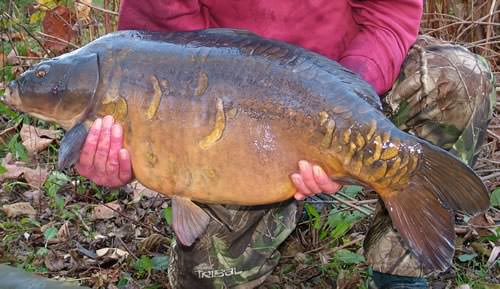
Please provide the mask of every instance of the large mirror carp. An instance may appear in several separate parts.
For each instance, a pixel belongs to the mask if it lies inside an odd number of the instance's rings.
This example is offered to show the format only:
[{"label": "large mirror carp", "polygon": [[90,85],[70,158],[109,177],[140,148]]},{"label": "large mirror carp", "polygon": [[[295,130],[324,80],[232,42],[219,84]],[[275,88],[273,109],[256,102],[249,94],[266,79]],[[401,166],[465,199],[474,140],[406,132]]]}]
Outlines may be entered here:
[{"label": "large mirror carp", "polygon": [[488,193],[484,185],[469,167],[444,150],[399,130],[380,112],[378,97],[372,88],[353,73],[331,60],[293,45],[261,38],[249,32],[224,29],[212,29],[192,32],[157,33],[134,31],[112,33],[68,54],[38,63],[10,84],[4,101],[14,108],[41,119],[56,122],[68,131],[62,141],[59,156],[59,168],[70,166],[77,159],[89,127],[96,117],[111,114],[124,128],[126,148],[130,151],[134,175],[145,186],[173,199],[173,227],[180,242],[190,246],[205,229],[210,217],[193,202],[224,204],[251,205],[275,203],[291,198],[296,191],[288,175],[296,170],[298,160],[303,159],[319,164],[335,180],[355,182],[374,189],[385,203],[393,223],[415,255],[431,269],[445,269],[451,264],[455,239],[453,210],[461,210],[471,214],[487,209],[489,205]]}]

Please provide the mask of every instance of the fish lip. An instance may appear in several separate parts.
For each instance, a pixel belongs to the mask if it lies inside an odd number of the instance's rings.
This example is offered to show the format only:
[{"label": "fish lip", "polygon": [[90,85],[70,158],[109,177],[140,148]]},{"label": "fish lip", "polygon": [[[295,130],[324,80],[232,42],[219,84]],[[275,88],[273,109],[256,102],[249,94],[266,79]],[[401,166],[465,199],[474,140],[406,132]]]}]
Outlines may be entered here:
[{"label": "fish lip", "polygon": [[3,95],[0,97],[0,101],[1,101],[10,106],[14,108],[18,107],[21,103],[19,93],[19,89],[16,82],[15,81],[11,81],[7,86],[5,90]]}]

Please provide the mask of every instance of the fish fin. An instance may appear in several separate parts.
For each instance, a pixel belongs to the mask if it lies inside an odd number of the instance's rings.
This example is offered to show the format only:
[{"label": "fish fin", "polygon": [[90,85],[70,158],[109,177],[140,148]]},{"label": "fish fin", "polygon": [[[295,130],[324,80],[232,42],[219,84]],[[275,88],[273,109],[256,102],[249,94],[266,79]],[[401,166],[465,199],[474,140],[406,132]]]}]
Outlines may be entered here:
[{"label": "fish fin", "polygon": [[393,223],[405,242],[417,258],[428,268],[434,270],[446,270],[451,264],[454,252],[454,241],[455,237],[453,213],[442,206],[437,197],[420,182],[411,182],[405,190],[392,193],[382,197]]},{"label": "fish fin", "polygon": [[488,192],[481,180],[467,165],[446,151],[421,140],[422,150],[422,158],[417,169],[410,178],[409,183],[403,190],[381,195],[395,226],[420,261],[430,268],[436,270],[445,270],[451,265],[454,249],[454,220],[452,210],[461,210],[471,214],[486,210],[489,206]]},{"label": "fish fin", "polygon": [[481,179],[476,175],[472,169],[460,160],[448,152],[438,147],[432,145],[426,142],[421,142],[423,150],[423,157],[421,165],[419,167],[419,173],[430,188],[443,203],[447,207],[454,210],[460,210],[472,214],[488,209],[489,205],[489,196],[488,191]]},{"label": "fish fin", "polygon": [[194,242],[207,228],[210,218],[206,212],[188,198],[175,196],[172,198],[173,218],[173,228],[179,241],[186,246],[191,246]]},{"label": "fish fin", "polygon": [[58,154],[58,165],[57,163],[58,171],[69,167],[76,163],[80,155],[80,152],[82,148],[88,133],[88,131],[86,127],[83,123],[79,123],[69,130],[64,136],[61,142]]}]

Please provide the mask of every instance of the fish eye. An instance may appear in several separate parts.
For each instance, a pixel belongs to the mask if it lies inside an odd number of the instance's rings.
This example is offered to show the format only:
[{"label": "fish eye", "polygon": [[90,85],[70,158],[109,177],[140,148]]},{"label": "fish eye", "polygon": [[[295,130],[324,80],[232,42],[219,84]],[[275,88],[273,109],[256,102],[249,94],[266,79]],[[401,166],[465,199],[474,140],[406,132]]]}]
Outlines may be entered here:
[{"label": "fish eye", "polygon": [[42,78],[46,76],[48,72],[50,67],[47,65],[40,65],[35,72],[36,77],[38,78]]}]

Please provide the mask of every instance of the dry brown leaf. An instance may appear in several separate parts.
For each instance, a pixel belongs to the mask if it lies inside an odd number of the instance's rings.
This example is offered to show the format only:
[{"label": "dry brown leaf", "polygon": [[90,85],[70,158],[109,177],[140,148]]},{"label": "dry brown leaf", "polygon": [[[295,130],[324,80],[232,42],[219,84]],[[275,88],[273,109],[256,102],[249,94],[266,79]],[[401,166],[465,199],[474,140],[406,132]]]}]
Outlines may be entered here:
[{"label": "dry brown leaf", "polygon": [[57,235],[57,239],[61,241],[66,241],[70,239],[70,236],[69,223],[70,222],[66,221],[65,222],[60,228],[58,231]]},{"label": "dry brown leaf", "polygon": [[0,36],[0,40],[5,41],[20,41],[24,40],[24,35],[20,32],[9,32],[8,34],[6,33],[1,33]]},{"label": "dry brown leaf", "polygon": [[51,250],[50,249],[46,257],[45,255],[44,263],[47,268],[49,271],[54,272],[60,271],[66,267],[64,263],[64,257]]},{"label": "dry brown leaf", "polygon": [[29,185],[35,188],[41,188],[48,175],[48,172],[46,168],[36,167],[38,168],[34,169],[27,167],[25,163],[21,162],[12,162],[12,156],[9,152],[0,164],[6,169],[6,173],[0,174],[0,182],[9,179],[16,179],[23,175]]},{"label": "dry brown leaf", "polygon": [[7,128],[0,132],[0,144],[5,145],[16,132],[17,126],[13,126],[8,128]]},{"label": "dry brown leaf", "polygon": [[2,165],[6,170],[7,171],[2,174],[0,174],[0,182],[1,182],[7,179],[15,179],[21,176],[24,172],[26,167],[23,166],[22,163],[18,162],[12,163],[12,156],[9,152],[2,161]]},{"label": "dry brown leaf", "polygon": [[20,63],[20,61],[18,57],[17,56],[16,52],[12,49],[7,56],[6,61],[8,65],[19,65]]},{"label": "dry brown leaf", "polygon": [[0,52],[0,69],[4,68],[6,66],[7,62],[5,54],[2,52]]},{"label": "dry brown leaf", "polygon": [[154,233],[148,237],[144,239],[140,242],[139,248],[141,252],[146,252],[151,251],[155,249],[162,244],[164,244],[168,245],[171,241],[169,239],[159,234]]},{"label": "dry brown leaf", "polygon": [[40,198],[42,194],[43,193],[39,190],[28,190],[30,191],[25,191],[23,194],[24,197],[29,200],[32,201],[35,206],[37,206],[40,202]]},{"label": "dry brown leaf", "polygon": [[49,35],[53,37],[44,37],[44,46],[49,49],[55,52],[61,52],[69,46],[68,42],[71,42],[74,36],[74,32],[72,28],[75,22],[74,17],[71,12],[67,7],[62,6],[58,6],[53,9],[47,10],[44,18],[42,22],[42,27],[44,33]]},{"label": "dry brown leaf", "polygon": [[29,154],[32,155],[40,151],[45,149],[52,143],[54,139],[58,138],[59,134],[58,130],[45,129],[37,128],[33,126],[24,124],[21,129],[20,134],[21,138],[23,142],[22,143],[26,148]]},{"label": "dry brown leaf", "polygon": [[496,262],[500,255],[500,246],[495,246],[491,252],[491,253],[489,257],[487,262],[487,266],[489,267],[493,266]]},{"label": "dry brown leaf", "polygon": [[20,76],[24,71],[24,69],[22,65],[11,66],[11,71],[12,75],[16,78]]},{"label": "dry brown leaf", "polygon": [[26,181],[27,181],[29,185],[35,188],[41,188],[45,182],[49,173],[47,169],[45,168],[38,167],[35,169],[25,168],[24,173],[24,177]]},{"label": "dry brown leaf", "polygon": [[128,252],[118,248],[104,248],[96,250],[96,253],[97,257],[102,258],[109,258],[114,260],[118,260],[126,258],[129,254]]},{"label": "dry brown leaf", "polygon": [[36,215],[36,210],[33,208],[29,202],[19,202],[14,204],[4,205],[3,204],[2,209],[7,216],[8,217],[13,217],[25,215],[33,216]]},{"label": "dry brown leaf", "polygon": [[157,197],[159,193],[154,191],[147,188],[137,181],[133,181],[130,185],[133,191],[133,199],[130,203],[138,203],[143,197],[148,198],[152,198]]},{"label": "dry brown leaf", "polygon": [[487,212],[483,212],[474,216],[469,220],[468,225],[475,229],[481,237],[486,236],[490,234],[488,227],[492,227],[496,223],[490,223],[492,222],[491,217],[489,217]]},{"label": "dry brown leaf", "polygon": [[110,203],[97,205],[94,209],[92,215],[93,219],[101,219],[103,220],[110,219],[118,215],[117,211],[118,212],[121,211],[121,205],[115,201]]},{"label": "dry brown leaf", "polygon": [[[82,22],[84,23],[88,23],[90,20],[90,14],[91,8],[87,5],[79,3],[75,3],[76,5],[77,17],[78,19],[77,20]],[[79,2],[80,2],[92,5],[92,0],[80,0]]]}]

